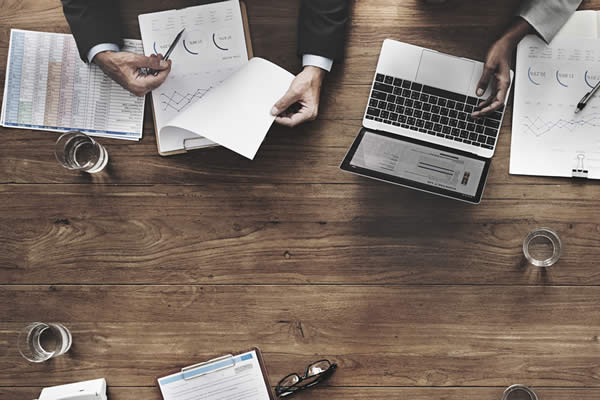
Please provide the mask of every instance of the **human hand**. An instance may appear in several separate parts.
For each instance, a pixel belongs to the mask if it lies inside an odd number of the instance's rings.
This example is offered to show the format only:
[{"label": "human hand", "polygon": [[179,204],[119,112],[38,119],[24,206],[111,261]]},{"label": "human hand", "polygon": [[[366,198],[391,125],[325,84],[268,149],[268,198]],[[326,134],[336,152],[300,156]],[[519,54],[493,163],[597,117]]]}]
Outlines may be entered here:
[{"label": "human hand", "polygon": [[512,24],[498,41],[494,43],[488,52],[483,73],[477,87],[477,95],[481,97],[484,93],[491,82],[492,88],[492,93],[489,98],[480,103],[476,110],[471,116],[475,118],[481,117],[500,109],[504,105],[510,86],[510,65],[512,60],[512,56],[519,42],[528,34],[535,32],[534,28],[524,19],[519,17],[514,20]]},{"label": "human hand", "polygon": [[483,73],[477,86],[477,96],[482,96],[490,84],[492,91],[489,97],[479,104],[472,116],[476,118],[482,117],[500,109],[504,105],[510,86],[510,76],[512,56],[514,49],[512,42],[500,38],[490,49],[487,55]]},{"label": "human hand", "polygon": [[[171,61],[164,61],[162,55],[152,55],[148,57],[134,53],[105,51],[96,55],[94,61],[111,78],[136,96],[143,96],[147,93],[160,86],[166,79],[171,69]],[[149,68],[159,72],[156,76],[153,74],[144,74],[139,71],[143,68]]]},{"label": "human hand", "polygon": [[321,87],[323,82],[326,71],[320,68],[312,66],[306,66],[301,73],[297,75],[287,92],[274,106],[271,113],[277,117],[276,122],[281,125],[289,127],[294,127],[307,121],[315,120],[318,114],[319,103]]}]

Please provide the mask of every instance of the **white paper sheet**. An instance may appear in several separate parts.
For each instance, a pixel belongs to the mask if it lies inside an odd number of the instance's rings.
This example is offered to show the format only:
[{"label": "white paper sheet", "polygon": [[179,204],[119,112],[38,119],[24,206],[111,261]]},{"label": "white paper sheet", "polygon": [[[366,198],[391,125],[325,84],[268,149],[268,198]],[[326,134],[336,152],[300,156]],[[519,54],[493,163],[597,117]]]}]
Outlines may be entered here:
[{"label": "white paper sheet", "polygon": [[261,58],[253,58],[240,70],[191,106],[185,113],[181,113],[170,122],[160,133],[163,137],[176,136],[189,132],[205,137],[250,159],[254,158],[268,131],[275,119],[271,114],[272,107],[286,92],[294,78],[292,74],[278,66]]},{"label": "white paper sheet", "polygon": [[571,177],[574,169],[582,168],[589,170],[589,178],[600,179],[600,96],[594,97],[582,112],[575,114],[575,109],[578,102],[600,79],[600,40],[564,36],[553,41],[549,46],[536,36],[528,36],[519,44],[517,54],[517,71],[513,118],[513,125],[510,164],[510,174]]},{"label": "white paper sheet", "polygon": [[198,142],[198,136],[191,132],[181,132],[180,136],[171,135],[165,138],[161,133],[163,127],[176,117],[185,112],[211,89],[219,84],[248,62],[248,55],[239,0],[231,0],[175,10],[139,15],[139,21],[145,55],[165,53],[178,33],[185,27],[184,35],[171,55],[172,71],[164,84],[152,93],[160,153],[184,149],[184,140],[193,139],[195,147],[214,144],[207,140]]},{"label": "white paper sheet", "polygon": [[[80,59],[73,35],[19,30],[11,30],[10,50],[7,65],[7,73],[2,108],[1,124],[6,127],[61,132],[77,130],[90,135],[132,140],[139,140],[142,136],[145,98],[134,96],[110,78],[95,64],[88,65]],[[141,41],[125,39],[124,51],[142,53]]]},{"label": "white paper sheet", "polygon": [[585,10],[583,11],[578,11],[573,14],[555,37],[555,39],[559,39],[571,37],[580,37],[592,39],[596,39],[599,38],[598,25],[600,14],[599,12],[591,10]]}]

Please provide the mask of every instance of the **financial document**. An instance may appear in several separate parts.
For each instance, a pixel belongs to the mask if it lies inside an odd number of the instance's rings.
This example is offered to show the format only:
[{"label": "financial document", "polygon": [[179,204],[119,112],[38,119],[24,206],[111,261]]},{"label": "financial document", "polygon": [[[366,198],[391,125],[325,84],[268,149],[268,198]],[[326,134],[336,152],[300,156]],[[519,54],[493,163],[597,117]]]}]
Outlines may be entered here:
[{"label": "financial document", "polygon": [[[98,66],[85,64],[80,58],[73,35],[16,30],[11,30],[11,37],[1,117],[1,126],[27,129],[57,131],[62,132],[76,130],[95,136],[102,136],[133,140],[139,140],[142,136],[144,106],[145,98],[135,96],[124,89],[102,72]],[[124,51],[143,53],[141,41],[125,40]]]},{"label": "financial document", "polygon": [[255,350],[235,356],[233,360],[222,361],[209,364],[198,369],[185,372],[185,376],[180,372],[158,379],[158,383],[164,400],[192,400],[196,399],[211,400],[269,400],[270,397],[256,352]]},{"label": "financial document", "polygon": [[600,179],[600,96],[594,97],[582,112],[575,114],[576,106],[580,99],[600,81],[600,41],[596,39],[571,37],[562,35],[547,45],[535,35],[525,37],[518,47],[517,56],[517,66],[510,165],[510,174],[568,177],[574,176],[574,171],[584,171],[587,178]]},{"label": "financial document", "polygon": [[[183,36],[171,55],[172,67],[170,75],[160,88],[153,91],[152,95],[159,148],[160,153],[184,149],[184,140],[195,139],[198,147],[198,135],[191,133],[180,135],[163,135],[161,129],[179,115],[186,112],[191,106],[248,62],[248,53],[240,4],[239,0],[231,0],[188,8],[140,15],[139,20],[145,55],[165,54],[178,33],[185,28]],[[205,140],[205,145],[214,144],[209,140]]]},{"label": "financial document", "polygon": [[417,144],[391,138],[370,132],[366,132],[350,164],[357,167],[405,179],[438,188],[463,194],[472,197],[476,195],[485,166],[483,161],[454,154]]}]

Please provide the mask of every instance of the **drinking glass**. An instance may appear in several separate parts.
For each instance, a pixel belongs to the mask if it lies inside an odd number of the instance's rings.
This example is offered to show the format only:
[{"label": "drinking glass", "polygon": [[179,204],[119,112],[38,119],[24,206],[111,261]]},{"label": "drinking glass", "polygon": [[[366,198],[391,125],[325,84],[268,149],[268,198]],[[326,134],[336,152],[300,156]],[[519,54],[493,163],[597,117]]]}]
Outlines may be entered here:
[{"label": "drinking glass", "polygon": [[36,322],[27,326],[19,332],[18,345],[19,351],[24,358],[31,362],[40,363],[64,354],[70,349],[72,342],[72,337],[70,332],[64,325],[56,323],[48,323]]},{"label": "drinking glass", "polygon": [[503,395],[502,400],[538,400],[537,394],[530,388],[526,386],[518,384],[509,386],[504,392]]},{"label": "drinking glass", "polygon": [[93,139],[84,133],[74,131],[68,132],[60,136],[57,141],[55,147],[55,155],[57,160],[67,169],[92,173],[97,173],[103,170],[106,166],[108,162],[108,153],[105,148]]},{"label": "drinking glass", "polygon": [[557,233],[548,228],[537,228],[529,233],[526,237],[523,243],[523,250],[525,257],[528,261],[531,264],[538,267],[549,267],[553,265],[559,260],[562,253],[562,243]]}]

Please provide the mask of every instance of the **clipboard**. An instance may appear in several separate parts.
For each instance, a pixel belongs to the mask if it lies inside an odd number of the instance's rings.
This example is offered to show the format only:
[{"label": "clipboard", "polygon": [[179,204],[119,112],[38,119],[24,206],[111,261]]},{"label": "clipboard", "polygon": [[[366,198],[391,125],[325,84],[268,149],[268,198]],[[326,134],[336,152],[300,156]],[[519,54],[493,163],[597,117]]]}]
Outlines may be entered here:
[{"label": "clipboard", "polygon": [[157,383],[157,387],[163,399],[162,394],[160,380],[176,374],[180,374],[178,379],[185,381],[191,381],[210,374],[236,367],[236,359],[240,356],[248,353],[255,352],[265,386],[267,392],[270,400],[278,400],[269,381],[268,373],[264,363],[261,351],[258,347],[254,347],[247,350],[229,354],[222,356],[203,362],[173,370],[165,374],[156,377]]},{"label": "clipboard", "polygon": [[[241,12],[247,50],[248,55],[248,59],[254,58],[250,31],[248,19],[247,8],[245,0],[239,0]],[[195,148],[191,148],[190,150],[184,149],[165,152],[158,151],[159,155],[164,156],[168,156],[180,154],[184,154],[190,151],[211,148],[216,147],[220,147],[218,144],[213,146],[207,146]],[[155,138],[157,146],[157,149],[160,149],[159,144],[159,140],[158,133],[156,130],[157,122],[156,124],[155,108],[154,103],[150,95],[150,100],[152,107],[152,112],[154,127]],[[216,0],[212,2],[218,2],[223,0]],[[185,147],[185,140],[184,145]]]}]

